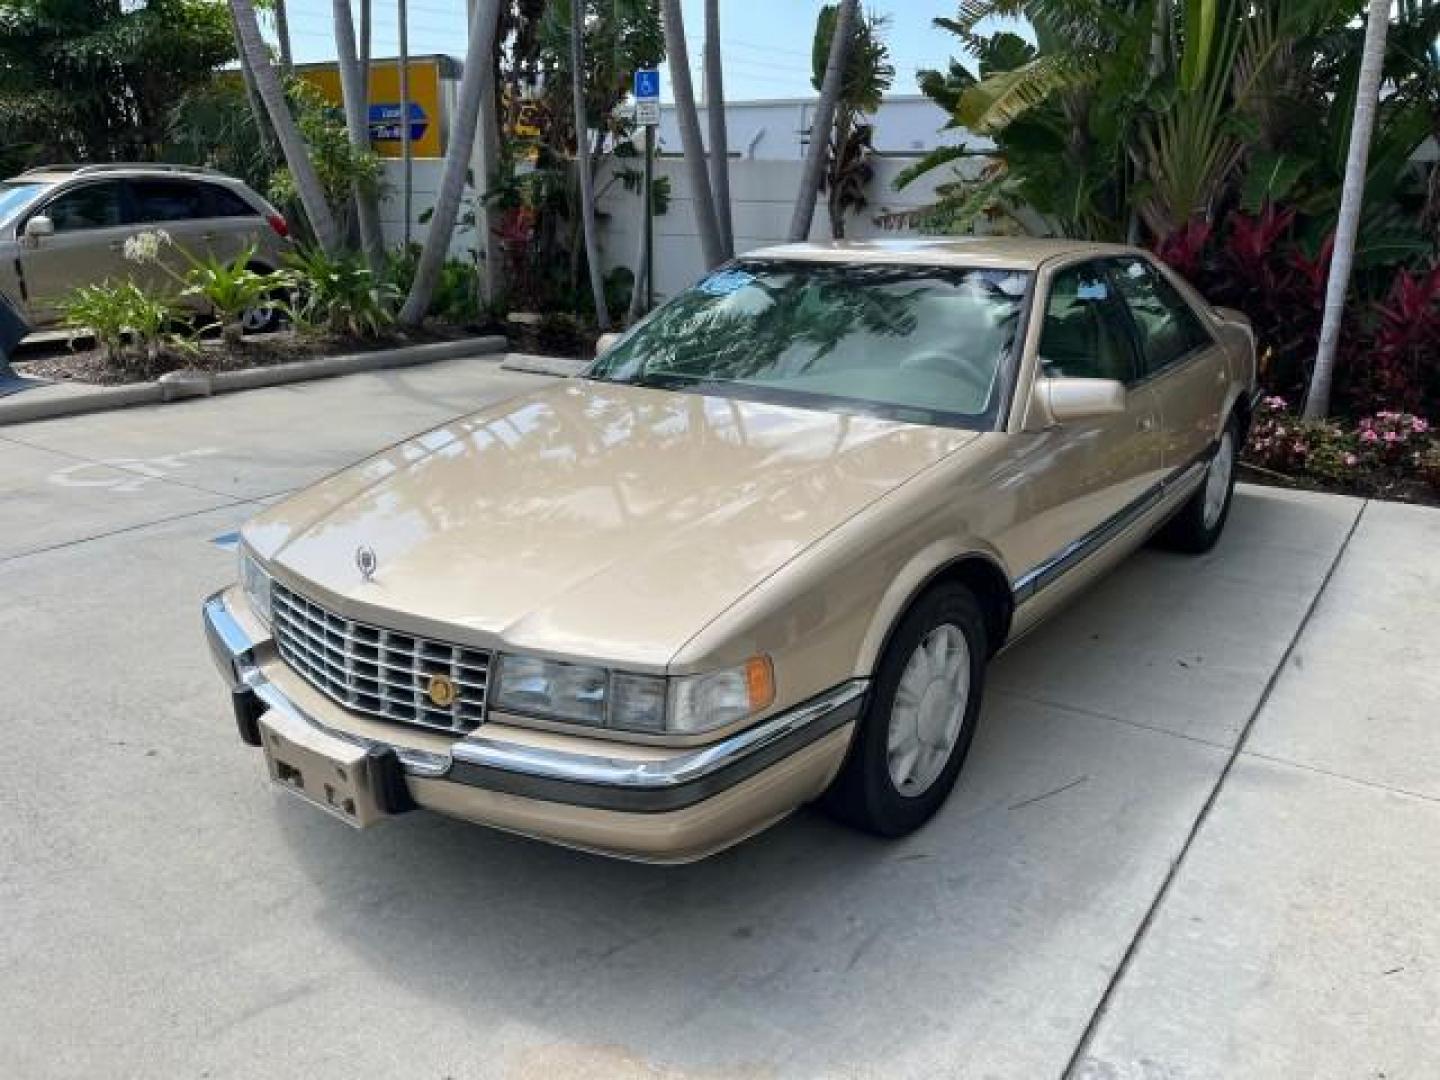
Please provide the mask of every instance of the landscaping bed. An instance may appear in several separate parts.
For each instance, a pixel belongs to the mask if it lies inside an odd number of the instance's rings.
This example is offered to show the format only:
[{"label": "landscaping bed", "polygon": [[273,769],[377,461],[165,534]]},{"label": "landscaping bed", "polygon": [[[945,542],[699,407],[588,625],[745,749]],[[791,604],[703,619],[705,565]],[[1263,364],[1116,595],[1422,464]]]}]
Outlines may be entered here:
[{"label": "landscaping bed", "polygon": [[74,348],[63,341],[27,345],[11,364],[17,374],[52,381],[111,386],[148,382],[172,371],[187,370],[215,373],[267,367],[322,357],[372,352],[407,346],[464,339],[478,335],[502,333],[501,327],[467,328],[445,325],[429,325],[420,329],[381,336],[315,335],[284,331],[244,338],[237,346],[219,340],[205,341],[188,350],[163,347],[151,355],[126,355],[123,363],[115,363],[88,338],[81,338]]}]

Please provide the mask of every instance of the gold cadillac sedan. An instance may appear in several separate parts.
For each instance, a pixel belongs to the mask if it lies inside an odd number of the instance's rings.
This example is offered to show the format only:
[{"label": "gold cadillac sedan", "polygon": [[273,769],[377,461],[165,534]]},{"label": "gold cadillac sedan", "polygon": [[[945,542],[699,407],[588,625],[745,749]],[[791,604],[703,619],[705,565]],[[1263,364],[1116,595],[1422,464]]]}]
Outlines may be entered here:
[{"label": "gold cadillac sedan", "polygon": [[238,584],[205,601],[204,620],[244,741],[261,749],[273,781],[356,827],[417,807],[578,848],[663,863],[694,860],[738,842],[813,799],[858,828],[898,837],[926,823],[953,789],[976,730],[988,662],[1150,536],[1186,552],[1209,550],[1223,529],[1256,389],[1254,341],[1243,315],[1213,307],[1143,251],[1065,241],[969,240],[785,245],[744,255],[674,298],[603,351],[587,372],[415,436],[284,501],[243,528]]}]

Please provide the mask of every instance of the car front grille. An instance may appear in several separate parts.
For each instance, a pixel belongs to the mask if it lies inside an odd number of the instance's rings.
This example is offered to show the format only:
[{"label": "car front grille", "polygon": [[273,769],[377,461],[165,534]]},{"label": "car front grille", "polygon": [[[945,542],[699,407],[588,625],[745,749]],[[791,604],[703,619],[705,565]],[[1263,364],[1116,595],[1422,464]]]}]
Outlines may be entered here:
[{"label": "car front grille", "polygon": [[[401,633],[344,618],[276,582],[271,586],[275,639],[281,657],[309,682],[348,709],[403,723],[451,733],[469,733],[483,721],[490,659],[489,652]],[[436,675],[448,679],[458,693],[450,706],[437,705],[429,693]]]}]

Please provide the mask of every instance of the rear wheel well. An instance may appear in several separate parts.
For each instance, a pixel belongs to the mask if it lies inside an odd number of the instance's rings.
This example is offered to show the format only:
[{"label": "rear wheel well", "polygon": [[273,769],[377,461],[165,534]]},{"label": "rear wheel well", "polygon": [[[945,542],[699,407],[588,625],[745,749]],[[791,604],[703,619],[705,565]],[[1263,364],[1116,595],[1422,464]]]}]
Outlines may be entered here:
[{"label": "rear wheel well", "polygon": [[1252,407],[1251,400],[1248,394],[1242,393],[1235,402],[1231,411],[1231,416],[1238,422],[1238,436],[1240,445],[1244,444],[1249,432],[1252,420]]}]

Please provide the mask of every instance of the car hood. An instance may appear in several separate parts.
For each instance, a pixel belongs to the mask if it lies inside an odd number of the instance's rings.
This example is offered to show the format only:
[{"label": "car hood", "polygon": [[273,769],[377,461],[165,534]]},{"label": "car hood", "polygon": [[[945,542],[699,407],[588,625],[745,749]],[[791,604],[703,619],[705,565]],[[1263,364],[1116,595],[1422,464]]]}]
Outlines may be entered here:
[{"label": "car hood", "polygon": [[[546,390],[510,400],[403,442],[288,499],[245,526],[245,540],[283,582],[355,618],[417,633],[562,655],[620,661],[659,670],[694,633],[816,540],[928,466],[974,439],[974,432],[724,398],[569,379]],[[370,581],[357,568],[360,548],[373,550],[376,565]]]}]

